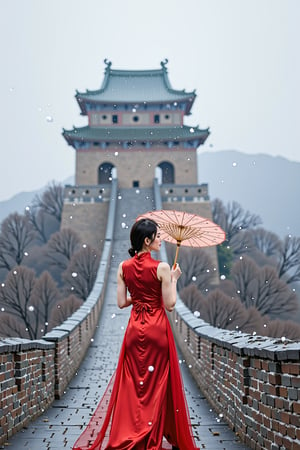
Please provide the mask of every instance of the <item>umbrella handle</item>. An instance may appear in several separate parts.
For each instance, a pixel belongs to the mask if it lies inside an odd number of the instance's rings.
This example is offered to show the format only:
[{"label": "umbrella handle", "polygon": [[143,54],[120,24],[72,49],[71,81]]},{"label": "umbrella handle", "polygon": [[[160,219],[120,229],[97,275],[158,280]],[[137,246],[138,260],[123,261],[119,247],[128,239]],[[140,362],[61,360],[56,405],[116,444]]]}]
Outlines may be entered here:
[{"label": "umbrella handle", "polygon": [[178,256],[179,250],[181,243],[182,242],[177,242],[177,246],[175,256],[173,265],[173,269],[175,270]]}]

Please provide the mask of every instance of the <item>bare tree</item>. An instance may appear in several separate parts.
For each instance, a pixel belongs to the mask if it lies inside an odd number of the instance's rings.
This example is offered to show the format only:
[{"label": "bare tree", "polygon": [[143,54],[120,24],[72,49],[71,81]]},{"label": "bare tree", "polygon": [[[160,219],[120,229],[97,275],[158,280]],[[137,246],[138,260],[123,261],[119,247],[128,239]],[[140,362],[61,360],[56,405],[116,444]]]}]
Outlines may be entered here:
[{"label": "bare tree", "polygon": [[41,241],[41,242],[46,243],[48,239],[46,228],[47,219],[46,216],[40,208],[39,209],[37,205],[31,205],[33,206],[27,208],[26,211],[26,215],[33,228],[35,229],[37,238]]},{"label": "bare tree", "polygon": [[59,298],[60,294],[54,281],[49,272],[45,271],[41,275],[37,280],[35,284],[31,295],[30,302],[31,310],[35,312],[36,317],[35,326],[36,324],[35,335],[37,337],[46,334],[49,329],[50,316],[55,305]]},{"label": "bare tree", "polygon": [[180,289],[180,294],[179,294],[181,299],[190,310],[194,313],[196,312],[196,311],[201,313],[200,311],[202,307],[202,305],[205,301],[205,298],[194,284],[190,284],[181,290]]},{"label": "bare tree", "polygon": [[17,213],[12,213],[2,223],[1,227],[0,244],[0,268],[10,270],[15,266],[21,264],[26,255],[27,251],[35,237],[35,235],[29,222],[27,217],[24,216]]},{"label": "bare tree", "polygon": [[221,278],[218,288],[225,294],[232,298],[240,299],[236,289],[235,285],[231,279],[230,278],[226,279],[223,279]]},{"label": "bare tree", "polygon": [[20,320],[30,339],[36,339],[35,329],[36,331],[36,316],[33,312],[34,308],[32,309],[30,302],[32,293],[36,280],[34,271],[24,266],[17,266],[8,273],[5,283],[2,284],[0,290],[0,303],[5,310],[5,312],[15,316],[16,318]]},{"label": "bare tree", "polygon": [[[238,299],[233,299],[225,295],[221,290],[215,289],[207,298],[201,315],[203,319],[212,325],[219,328],[244,331],[249,321],[249,313],[245,307],[241,303]],[[261,323],[257,322],[256,325],[252,323],[253,328],[250,332],[256,331],[260,331],[261,327]]]},{"label": "bare tree", "polygon": [[285,342],[285,339],[296,340],[300,340],[300,325],[290,320],[283,321],[285,320],[276,319],[265,324],[264,330],[262,334],[269,337],[281,338],[281,342]]},{"label": "bare tree", "polygon": [[269,266],[276,267],[278,259],[278,253],[281,246],[281,242],[277,235],[262,228],[258,228],[256,229],[250,229],[238,234],[232,239],[231,246],[234,250],[235,257],[242,255],[246,255],[250,257],[260,266]]},{"label": "bare tree", "polygon": [[230,242],[233,237],[242,230],[253,228],[261,224],[262,222],[260,217],[256,215],[244,210],[239,203],[234,201],[230,203],[225,207],[220,199],[215,199],[212,203],[212,213],[214,222],[220,225],[226,233],[227,241]]},{"label": "bare tree", "polygon": [[51,264],[56,266],[65,271],[71,259],[75,252],[79,250],[80,243],[80,239],[77,233],[73,230],[69,228],[64,228],[59,231],[53,234],[50,238],[47,245],[46,250],[46,254]]},{"label": "bare tree", "polygon": [[83,301],[75,296],[71,294],[65,299],[59,301],[55,306],[52,311],[51,316],[51,327],[57,326],[64,322],[66,320],[83,304]]},{"label": "bare tree", "polygon": [[33,207],[37,207],[43,211],[51,216],[54,216],[60,224],[61,220],[63,207],[63,188],[61,184],[57,184],[53,181],[48,187],[42,194],[36,196],[33,202]]},{"label": "bare tree", "polygon": [[[196,285],[201,290],[207,288],[215,275],[214,267],[211,259],[204,249],[182,247],[180,250],[180,265],[182,269],[182,275],[178,281],[178,290],[179,290],[192,283]],[[168,254],[168,258],[170,261],[174,261],[175,251],[176,250],[175,246],[170,244],[166,246]]]},{"label": "bare tree", "polygon": [[247,319],[243,325],[241,327],[241,331],[247,333],[256,334],[261,335],[262,333],[264,323],[264,319],[258,310],[254,307],[246,308],[246,310],[248,315]]},{"label": "bare tree", "polygon": [[211,203],[212,212],[213,220],[216,223],[225,231],[226,225],[227,227],[226,220],[226,211],[225,207],[223,203],[220,199],[216,198]]},{"label": "bare tree", "polygon": [[249,234],[249,230],[242,230],[238,233],[233,235],[231,239],[229,244],[229,248],[230,248],[234,257],[235,258],[236,258],[241,255],[247,254],[251,254],[255,249],[254,243]]},{"label": "bare tree", "polygon": [[279,251],[281,247],[281,241],[275,233],[268,231],[263,228],[259,228],[253,229],[247,232],[253,243],[256,248],[265,255],[269,257],[277,257]]},{"label": "bare tree", "polygon": [[195,286],[191,285],[180,291],[180,297],[193,313],[196,311],[200,312],[200,317],[206,322],[218,328],[254,333],[260,333],[263,327],[263,320],[260,314],[255,308],[247,309],[243,306],[239,299],[230,297],[217,288],[206,297],[202,296]]},{"label": "bare tree", "polygon": [[296,237],[286,236],[282,245],[279,252],[279,256],[278,271],[279,278],[282,278],[288,284],[298,281],[300,281],[300,238]]},{"label": "bare tree", "polygon": [[298,309],[298,303],[296,294],[290,290],[286,283],[279,279],[275,269],[268,266],[261,268],[257,266],[253,260],[245,256],[233,266],[231,274],[241,301],[248,308],[255,306],[263,316],[268,315],[271,319],[279,316],[287,318],[291,317]]},{"label": "bare tree", "polygon": [[13,266],[15,263],[15,261],[13,260],[9,251],[12,248],[8,247],[8,243],[0,236],[0,267],[1,269],[10,270]]},{"label": "bare tree", "polygon": [[73,255],[66,271],[63,273],[62,277],[65,283],[65,289],[66,293],[72,293],[79,298],[85,301],[93,287],[97,273],[99,261],[99,255],[89,246],[87,245]]},{"label": "bare tree", "polygon": [[24,324],[20,319],[16,317],[12,314],[1,311],[0,314],[0,336],[3,337],[15,337],[28,338],[28,332],[24,326]]},{"label": "bare tree", "polygon": [[24,266],[18,266],[8,273],[5,283],[2,283],[0,290],[0,303],[6,315],[7,323],[0,325],[0,334],[7,332],[11,336],[29,337],[31,339],[38,339],[49,330],[50,315],[54,306],[59,298],[59,292],[54,281],[48,272],[43,272],[40,277],[36,280],[34,271]]}]

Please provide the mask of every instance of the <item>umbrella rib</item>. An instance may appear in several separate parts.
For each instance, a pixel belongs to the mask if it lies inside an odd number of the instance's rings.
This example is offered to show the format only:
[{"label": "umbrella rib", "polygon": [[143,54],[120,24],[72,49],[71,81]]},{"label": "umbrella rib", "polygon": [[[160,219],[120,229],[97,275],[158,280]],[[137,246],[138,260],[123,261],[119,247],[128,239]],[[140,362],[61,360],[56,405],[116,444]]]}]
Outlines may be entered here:
[{"label": "umbrella rib", "polygon": [[161,231],[161,236],[163,240],[181,245],[196,247],[204,247],[216,245],[224,241],[226,235],[222,229],[216,224],[207,218],[202,217],[195,214],[188,213],[183,211],[169,210],[162,210],[158,211],[150,211],[138,217],[149,217],[156,221]]}]

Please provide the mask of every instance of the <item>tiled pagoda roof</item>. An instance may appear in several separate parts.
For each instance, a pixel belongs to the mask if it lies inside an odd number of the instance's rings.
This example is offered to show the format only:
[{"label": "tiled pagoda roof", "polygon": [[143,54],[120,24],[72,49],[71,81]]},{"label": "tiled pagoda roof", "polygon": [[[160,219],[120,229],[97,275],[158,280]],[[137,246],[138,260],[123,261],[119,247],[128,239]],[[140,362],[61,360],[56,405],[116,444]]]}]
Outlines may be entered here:
[{"label": "tiled pagoda roof", "polygon": [[161,62],[161,69],[155,70],[111,70],[111,62],[106,62],[107,66],[105,72],[105,76],[101,88],[94,91],[87,90],[85,93],[77,92],[76,97],[83,113],[86,114],[86,110],[85,103],[127,103],[131,104],[144,103],[159,103],[186,102],[186,113],[189,112],[196,96],[195,92],[185,92],[185,90],[173,90],[169,81],[166,66],[166,62]]},{"label": "tiled pagoda roof", "polygon": [[102,127],[87,127],[75,128],[74,126],[73,130],[63,130],[63,135],[70,145],[75,141],[115,142],[124,142],[128,141],[143,142],[149,142],[149,141],[158,143],[162,142],[179,141],[199,141],[199,145],[204,143],[209,134],[209,129],[201,130],[197,127],[184,126],[172,127],[148,127],[144,128],[136,127]]}]

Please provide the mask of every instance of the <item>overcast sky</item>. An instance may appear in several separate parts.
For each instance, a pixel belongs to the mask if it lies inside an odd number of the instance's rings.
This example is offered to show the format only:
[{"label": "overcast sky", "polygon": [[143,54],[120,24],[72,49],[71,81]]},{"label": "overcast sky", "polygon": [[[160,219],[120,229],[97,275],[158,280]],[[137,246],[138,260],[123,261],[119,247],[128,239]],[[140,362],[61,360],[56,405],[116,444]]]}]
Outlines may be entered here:
[{"label": "overcast sky", "polygon": [[0,0],[0,39],[1,61],[0,79],[1,101],[1,159],[0,202],[21,191],[30,191],[44,186],[52,180],[62,181],[75,173],[75,152],[61,136],[62,128],[87,125],[87,117],[80,117],[78,105],[74,97],[76,90],[98,89],[102,83],[105,57],[111,60],[113,69],[160,69],[160,61],[168,58],[168,71],[171,84],[174,89],[196,90],[197,95],[192,112],[186,123],[204,128],[210,127],[211,135],[200,151],[219,151],[232,149],[251,154],[263,153],[275,156],[279,155],[294,161],[300,161],[300,113],[300,62],[299,53],[300,31],[300,0],[153,0],[147,2],[138,0]]}]

